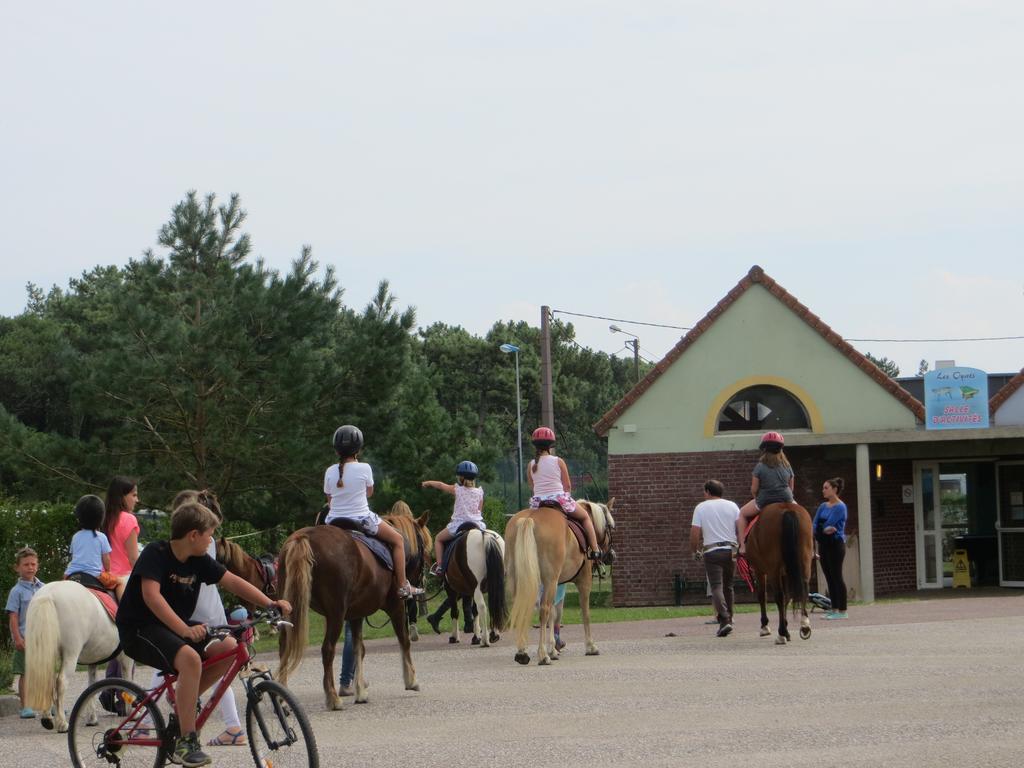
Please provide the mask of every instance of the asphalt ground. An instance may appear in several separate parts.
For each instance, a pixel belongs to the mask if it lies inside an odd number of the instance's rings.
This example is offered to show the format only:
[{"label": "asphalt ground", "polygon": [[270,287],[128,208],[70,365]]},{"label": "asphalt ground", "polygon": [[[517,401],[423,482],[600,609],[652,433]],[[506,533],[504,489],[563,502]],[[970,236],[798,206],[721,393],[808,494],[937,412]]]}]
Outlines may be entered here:
[{"label": "asphalt ground", "polygon": [[[584,657],[581,627],[565,627],[562,659],[547,667],[516,665],[508,635],[491,648],[447,644],[447,637],[424,633],[412,652],[422,691],[405,692],[394,639],[368,642],[366,660],[371,702],[328,713],[324,708],[318,650],[311,650],[290,685],[310,714],[323,766],[584,766],[949,766],[1021,766],[1024,760],[1024,594],[1002,591],[998,597],[947,598],[851,607],[849,621],[824,621],[819,612],[812,615],[813,637],[781,647],[758,635],[757,615],[741,614],[731,637],[718,639],[701,618],[595,625],[595,638],[602,655]],[[65,736],[43,731],[38,722],[0,717],[0,768],[69,765]],[[209,748],[216,766],[252,766],[248,748]],[[84,686],[85,674],[70,682],[73,696]],[[216,735],[220,725],[211,721],[203,736]]]}]

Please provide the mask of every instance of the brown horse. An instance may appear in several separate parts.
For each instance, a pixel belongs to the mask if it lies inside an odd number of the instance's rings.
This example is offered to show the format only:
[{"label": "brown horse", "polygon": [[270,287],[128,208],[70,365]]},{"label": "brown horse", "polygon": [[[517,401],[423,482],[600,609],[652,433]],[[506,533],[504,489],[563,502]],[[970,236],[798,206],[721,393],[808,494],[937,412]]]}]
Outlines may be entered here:
[{"label": "brown horse", "polygon": [[[558,583],[574,582],[578,589],[585,635],[586,655],[599,655],[591,635],[589,598],[593,575],[591,564],[585,557],[561,510],[548,507],[522,510],[510,519],[505,530],[506,556],[506,578],[511,594],[509,626],[515,629],[517,649],[514,659],[521,664],[528,664],[530,659],[526,649],[528,633],[539,588],[544,587],[540,607],[540,635],[538,647],[538,664],[546,665],[560,657],[555,647],[552,618],[554,597]],[[585,501],[576,501],[592,518],[600,547],[609,553],[614,521],[611,512],[614,499],[607,505]]]},{"label": "brown horse", "polygon": [[393,573],[381,565],[370,551],[347,532],[333,525],[319,525],[300,529],[286,539],[279,556],[278,595],[292,603],[294,630],[281,634],[279,642],[280,666],[278,676],[283,685],[300,663],[308,640],[310,608],[325,617],[325,632],[321,650],[323,669],[323,686],[328,710],[342,709],[342,701],[335,686],[334,661],[337,644],[346,620],[351,621],[355,658],[356,703],[365,703],[368,699],[362,665],[364,652],[362,633],[363,619],[381,609],[388,614],[400,644],[405,688],[409,690],[419,690],[411,657],[409,635],[404,601],[398,597]]},{"label": "brown horse", "polygon": [[[399,531],[403,538],[406,557],[406,575],[411,584],[422,588],[424,577],[429,568],[428,560],[433,551],[433,538],[427,526],[429,510],[416,519],[406,502],[399,500],[391,508],[388,514],[382,518]],[[427,613],[425,594],[406,600],[406,611],[411,641],[417,641],[419,637],[417,625],[419,610],[418,601],[422,600],[423,613]]]},{"label": "brown horse", "polygon": [[807,640],[812,633],[807,609],[809,581],[813,556],[812,522],[808,512],[797,503],[768,504],[748,531],[746,541],[747,559],[756,578],[761,611],[761,636],[771,635],[767,614],[766,587],[771,585],[779,613],[777,644],[784,644],[791,639],[788,629],[786,610],[790,601],[799,606],[801,613],[800,637]]},{"label": "brown horse", "polygon": [[[276,565],[273,557],[264,555],[259,558],[253,557],[232,540],[222,537],[216,541],[216,560],[224,565],[232,573],[244,579],[258,588],[267,595],[271,597],[276,597]],[[239,601],[251,612],[255,606],[243,600]]]}]

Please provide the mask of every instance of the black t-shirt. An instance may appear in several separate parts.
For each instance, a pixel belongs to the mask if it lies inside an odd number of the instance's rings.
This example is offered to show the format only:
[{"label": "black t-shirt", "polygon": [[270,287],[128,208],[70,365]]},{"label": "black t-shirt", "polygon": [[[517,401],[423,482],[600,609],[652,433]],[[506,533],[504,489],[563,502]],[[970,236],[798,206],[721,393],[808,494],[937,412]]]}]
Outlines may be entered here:
[{"label": "black t-shirt", "polygon": [[142,579],[147,578],[159,582],[161,594],[176,614],[186,623],[195,611],[201,583],[218,584],[226,571],[225,567],[208,555],[190,557],[183,562],[176,558],[168,541],[157,541],[146,546],[141,552],[128,581],[117,614],[116,621],[119,628],[132,629],[160,622],[145,603],[142,593]]}]

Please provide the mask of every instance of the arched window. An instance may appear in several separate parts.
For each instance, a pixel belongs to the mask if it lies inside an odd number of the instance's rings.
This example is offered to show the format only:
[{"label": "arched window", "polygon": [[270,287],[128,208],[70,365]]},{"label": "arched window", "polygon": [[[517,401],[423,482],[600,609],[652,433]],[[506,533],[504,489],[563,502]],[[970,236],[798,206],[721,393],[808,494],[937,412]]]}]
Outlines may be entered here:
[{"label": "arched window", "polygon": [[742,390],[730,399],[719,413],[717,425],[717,432],[743,431],[808,429],[810,425],[807,414],[802,404],[789,392],[779,387],[768,385],[757,385]]}]

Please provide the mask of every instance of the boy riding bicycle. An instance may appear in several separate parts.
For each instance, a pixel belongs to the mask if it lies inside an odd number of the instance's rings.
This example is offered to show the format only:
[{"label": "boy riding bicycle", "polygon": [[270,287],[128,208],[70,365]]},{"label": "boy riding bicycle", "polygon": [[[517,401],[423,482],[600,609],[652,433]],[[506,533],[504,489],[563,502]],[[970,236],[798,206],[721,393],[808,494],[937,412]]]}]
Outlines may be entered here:
[{"label": "boy riding bicycle", "polygon": [[203,669],[202,658],[228,652],[237,644],[232,636],[206,644],[206,627],[202,624],[189,624],[188,619],[195,610],[200,583],[219,584],[243,599],[258,605],[276,607],[286,614],[292,609],[285,600],[272,601],[253,585],[230,573],[206,553],[209,542],[220,520],[204,505],[193,502],[178,507],[172,514],[170,540],[153,542],[142,551],[129,579],[117,613],[117,624],[123,651],[136,661],[163,671],[177,671],[177,715],[181,734],[169,759],[188,768],[198,768],[211,762],[210,757],[202,751],[196,730],[196,705],[199,695],[221,678],[231,663],[230,659]]}]

